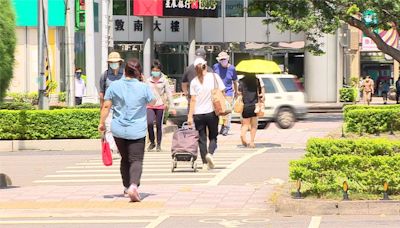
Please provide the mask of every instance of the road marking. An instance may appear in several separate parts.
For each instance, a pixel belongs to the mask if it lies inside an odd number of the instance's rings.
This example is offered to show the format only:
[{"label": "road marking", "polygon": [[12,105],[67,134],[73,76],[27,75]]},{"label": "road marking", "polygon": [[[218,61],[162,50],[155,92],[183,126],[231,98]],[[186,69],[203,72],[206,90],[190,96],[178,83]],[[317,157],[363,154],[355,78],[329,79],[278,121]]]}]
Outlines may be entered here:
[{"label": "road marking", "polygon": [[144,228],[155,228],[159,225],[164,221],[170,217],[166,215],[163,216],[159,216],[156,220],[154,220],[149,224]]},{"label": "road marking", "polygon": [[100,219],[92,220],[45,220],[42,219],[38,220],[4,220],[0,221],[0,224],[6,225],[17,224],[108,224],[129,223],[147,223],[152,222],[152,220],[144,219],[137,219],[125,220],[121,219],[105,220],[98,220]]},{"label": "road marking", "polygon": [[251,158],[255,156],[263,153],[271,149],[272,148],[262,148],[253,153],[249,154],[246,155],[242,157],[234,162],[221,172],[216,175],[213,179],[209,181],[206,185],[210,185],[215,186],[217,185],[226,177],[233,171],[241,165]]},{"label": "road marking", "polygon": [[[165,168],[162,170],[171,170],[171,164],[167,164],[169,165],[147,165],[143,167],[143,170],[146,171],[146,170],[150,171],[155,170],[154,167],[157,168]],[[101,168],[105,168],[110,170],[113,168],[111,167],[106,167],[103,165],[101,166],[69,166],[65,168],[70,169],[79,169],[86,168],[84,169],[94,168],[96,169]],[[227,165],[219,165],[216,161],[216,168],[219,169],[224,169],[228,167]],[[189,165],[179,165],[179,162],[178,164],[178,169],[181,168],[191,168],[191,166]],[[118,169],[119,171],[119,166],[117,166]],[[199,163],[198,166],[199,168]]]},{"label": "road marking", "polygon": [[322,217],[320,216],[313,216],[311,219],[310,223],[308,227],[309,228],[319,228],[321,221]]},{"label": "road marking", "polygon": [[[46,175],[45,178],[61,178],[80,177],[121,177],[121,174],[117,173],[115,174],[68,174],[50,175]],[[153,176],[212,176],[215,174],[213,173],[198,173],[190,172],[187,172],[183,173],[169,173],[149,174],[144,173],[142,176],[142,177]]]},{"label": "road marking", "polygon": [[[163,162],[155,161],[143,162],[143,167],[150,166],[171,166],[172,161],[171,160],[169,161],[161,161]],[[76,163],[76,165],[81,166],[96,166],[103,165],[104,167],[103,163]],[[230,164],[236,160],[234,159],[232,160],[227,160],[221,161],[215,160],[215,163],[220,164]],[[185,163],[189,164],[191,162],[179,162],[178,160],[178,164],[183,164]],[[199,164],[200,164],[200,162],[196,162]]]},{"label": "road marking", "polygon": [[[81,183],[92,182],[90,183],[97,182],[121,182],[120,178],[116,179],[81,179],[73,180],[75,179],[63,180],[38,180],[32,182],[34,183]],[[207,181],[210,179],[208,178],[145,178],[147,179],[142,179],[141,182],[146,182],[157,181],[162,182],[169,181],[167,182],[176,181]]]}]

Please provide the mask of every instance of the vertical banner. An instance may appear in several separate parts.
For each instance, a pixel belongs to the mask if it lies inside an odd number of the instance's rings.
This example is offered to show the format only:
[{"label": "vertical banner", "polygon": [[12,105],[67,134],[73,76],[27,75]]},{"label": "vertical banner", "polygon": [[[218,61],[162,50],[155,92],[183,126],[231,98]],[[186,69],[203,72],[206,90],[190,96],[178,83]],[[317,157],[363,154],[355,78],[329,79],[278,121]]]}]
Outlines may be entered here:
[{"label": "vertical banner", "polygon": [[137,16],[163,16],[163,0],[136,0],[134,1],[133,2],[133,7],[134,15]]}]

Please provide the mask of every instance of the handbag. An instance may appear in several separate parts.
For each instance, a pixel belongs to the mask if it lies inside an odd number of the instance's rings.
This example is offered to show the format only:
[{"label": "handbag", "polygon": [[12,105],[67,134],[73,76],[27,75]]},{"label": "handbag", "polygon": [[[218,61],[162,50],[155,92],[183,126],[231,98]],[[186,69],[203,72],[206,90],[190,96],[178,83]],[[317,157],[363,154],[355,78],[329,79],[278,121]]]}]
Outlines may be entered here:
[{"label": "handbag", "polygon": [[242,113],[244,108],[244,105],[242,96],[240,96],[242,95],[238,96],[234,103],[234,108],[233,106],[234,112],[238,113]]},{"label": "handbag", "polygon": [[258,100],[256,104],[255,105],[255,109],[254,113],[255,112],[257,117],[263,117],[264,115],[264,110],[265,106],[264,102],[262,102],[260,98],[260,94],[262,93],[261,84],[258,78],[257,79],[257,84],[258,90],[257,88],[258,92],[257,97]]},{"label": "handbag", "polygon": [[112,155],[109,143],[108,142],[105,138],[104,134],[101,141],[102,145],[102,160],[104,165],[107,166],[111,166],[112,164]]},{"label": "handbag", "polygon": [[230,113],[231,113],[232,109],[231,104],[228,102],[223,93],[219,88],[217,79],[216,78],[215,74],[213,74],[214,80],[214,89],[212,89],[212,101],[214,109],[215,114],[218,116],[224,116]]}]

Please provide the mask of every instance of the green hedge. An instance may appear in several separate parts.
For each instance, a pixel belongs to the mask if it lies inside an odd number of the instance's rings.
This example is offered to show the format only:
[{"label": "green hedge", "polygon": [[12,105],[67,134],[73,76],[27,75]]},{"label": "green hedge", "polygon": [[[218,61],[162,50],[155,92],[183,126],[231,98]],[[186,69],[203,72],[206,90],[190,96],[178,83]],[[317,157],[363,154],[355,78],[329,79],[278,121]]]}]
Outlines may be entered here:
[{"label": "green hedge", "polygon": [[13,102],[9,103],[8,102],[4,103],[0,103],[0,109],[3,110],[34,110],[35,108],[31,103],[19,102]]},{"label": "green hedge", "polygon": [[353,193],[378,194],[382,193],[383,181],[387,181],[390,186],[389,188],[390,194],[400,194],[400,174],[399,170],[400,164],[400,155],[392,156],[377,156],[367,157],[351,155],[334,155],[330,157],[310,157],[295,161],[291,161],[290,166],[290,176],[292,180],[296,180],[300,179],[304,182],[312,184],[305,194],[313,194],[320,197],[329,193],[336,193],[341,192],[343,181],[349,182],[349,193]]},{"label": "green hedge", "polygon": [[400,153],[400,141],[397,141],[385,139],[319,139],[315,138],[308,141],[306,149],[306,157],[320,157],[338,155],[340,154],[345,155],[378,156],[386,156],[384,155],[392,156]]},{"label": "green hedge", "polygon": [[344,119],[346,128],[346,131],[351,132],[360,132],[360,131],[372,134],[377,132],[377,131],[381,132],[385,132],[390,131],[391,123],[394,130],[400,130],[400,108],[371,108],[369,109],[360,109],[348,110],[345,115]]},{"label": "green hedge", "polygon": [[358,90],[354,88],[342,88],[339,90],[340,98],[340,102],[354,102],[356,99],[358,95]]},{"label": "green hedge", "polygon": [[345,118],[346,116],[346,114],[350,111],[358,109],[357,110],[375,109],[400,109],[400,105],[384,105],[378,106],[368,105],[346,105],[345,107],[344,105],[343,112]]},{"label": "green hedge", "polygon": [[28,140],[35,139],[69,139],[74,138],[89,139],[98,138],[99,136],[97,129],[99,118],[99,110],[89,109],[67,109],[63,110],[24,110],[20,111],[4,110],[0,110],[0,139],[24,139]]}]

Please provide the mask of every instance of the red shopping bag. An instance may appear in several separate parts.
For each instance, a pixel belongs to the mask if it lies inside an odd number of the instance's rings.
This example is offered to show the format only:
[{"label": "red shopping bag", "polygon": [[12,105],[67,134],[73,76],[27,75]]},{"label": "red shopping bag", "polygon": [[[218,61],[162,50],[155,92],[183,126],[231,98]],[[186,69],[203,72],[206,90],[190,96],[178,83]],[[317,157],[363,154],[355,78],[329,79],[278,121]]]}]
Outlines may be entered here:
[{"label": "red shopping bag", "polygon": [[107,166],[111,166],[112,164],[112,155],[109,143],[108,142],[105,138],[104,136],[102,139],[102,160],[104,165]]}]

